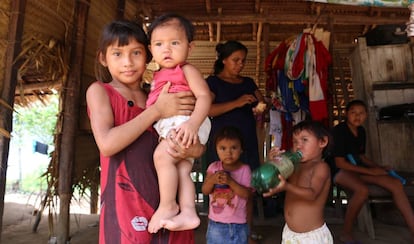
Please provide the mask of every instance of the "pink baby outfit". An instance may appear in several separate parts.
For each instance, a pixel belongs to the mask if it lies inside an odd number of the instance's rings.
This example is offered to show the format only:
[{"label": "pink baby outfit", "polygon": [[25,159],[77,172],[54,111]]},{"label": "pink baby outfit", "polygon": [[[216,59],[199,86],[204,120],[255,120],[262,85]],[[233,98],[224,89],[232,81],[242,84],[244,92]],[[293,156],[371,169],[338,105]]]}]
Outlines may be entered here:
[{"label": "pink baby outfit", "polygon": [[150,95],[149,93],[148,98],[146,104],[147,107],[151,105],[156,101],[164,86],[168,82],[172,82],[169,91],[170,93],[174,93],[182,91],[190,91],[190,88],[184,74],[182,67],[187,63],[183,63],[185,64],[178,65],[174,68],[164,68],[158,71],[154,72],[153,80]]},{"label": "pink baby outfit", "polygon": [[[154,73],[153,81],[152,83],[151,92],[149,93],[146,106],[150,106],[155,102],[162,90],[162,89],[167,82],[171,82],[171,85],[169,89],[169,93],[174,93],[182,91],[191,91],[183,71],[182,68],[185,64],[178,65],[174,68],[164,68]],[[160,137],[165,138],[170,130],[175,128],[190,118],[191,116],[177,115],[168,118],[160,119],[154,126]],[[208,139],[211,127],[210,119],[206,118],[201,125],[198,132],[199,139],[201,144],[205,144]]]}]

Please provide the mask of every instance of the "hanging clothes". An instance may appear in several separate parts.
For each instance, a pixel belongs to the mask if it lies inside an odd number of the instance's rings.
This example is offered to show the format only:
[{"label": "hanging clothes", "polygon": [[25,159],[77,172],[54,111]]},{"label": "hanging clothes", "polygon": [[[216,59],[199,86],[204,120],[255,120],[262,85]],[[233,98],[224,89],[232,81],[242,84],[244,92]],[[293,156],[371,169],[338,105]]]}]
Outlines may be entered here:
[{"label": "hanging clothes", "polygon": [[296,38],[286,41],[281,42],[277,48],[269,54],[265,61],[265,71],[267,75],[266,84],[266,89],[272,93],[272,99],[273,109],[281,113],[281,122],[283,129],[281,144],[283,149],[287,149],[291,144],[289,131],[293,125],[299,122],[298,119],[293,117],[293,113],[306,115],[301,117],[309,117],[314,120],[325,122],[328,120],[328,111],[327,107],[328,91],[328,66],[332,62],[330,53],[325,47],[322,42],[317,40],[312,33],[301,33]]}]

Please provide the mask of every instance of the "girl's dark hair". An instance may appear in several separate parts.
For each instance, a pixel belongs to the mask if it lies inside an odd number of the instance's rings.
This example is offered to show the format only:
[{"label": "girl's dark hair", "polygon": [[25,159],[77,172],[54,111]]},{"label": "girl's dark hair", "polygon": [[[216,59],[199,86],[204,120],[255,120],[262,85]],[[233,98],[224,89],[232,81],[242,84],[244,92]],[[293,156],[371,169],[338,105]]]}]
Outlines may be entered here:
[{"label": "girl's dark hair", "polygon": [[356,106],[360,106],[364,107],[367,112],[367,106],[365,102],[361,100],[353,100],[347,104],[345,110],[347,112],[349,111],[351,107]]},{"label": "girl's dark hair", "polygon": [[323,158],[327,158],[330,154],[332,150],[333,144],[333,140],[332,136],[330,132],[321,122],[309,120],[304,120],[295,125],[292,129],[292,135],[298,133],[302,131],[307,131],[315,135],[315,137],[319,140],[325,140],[325,136],[327,138],[328,142],[327,146],[324,148],[322,154]]},{"label": "girl's dark hair", "polygon": [[104,27],[98,44],[97,53],[95,63],[95,73],[96,79],[104,82],[108,82],[112,80],[109,70],[100,63],[100,55],[105,56],[107,51],[107,47],[117,42],[120,47],[124,46],[129,44],[130,38],[134,39],[145,47],[146,57],[146,63],[151,62],[152,56],[148,48],[148,40],[146,35],[144,31],[141,26],[137,23],[127,20],[117,20],[112,22],[111,22]]},{"label": "girl's dark hair", "polygon": [[216,48],[217,58],[214,64],[214,74],[216,75],[220,73],[224,68],[223,60],[228,57],[235,52],[240,50],[244,51],[247,55],[248,51],[247,47],[241,43],[237,41],[233,40],[231,40],[224,43],[220,43],[216,45]]},{"label": "girl's dark hair", "polygon": [[161,26],[166,25],[166,23],[170,21],[175,19],[179,21],[180,26],[184,29],[189,43],[193,41],[194,40],[194,36],[195,30],[193,24],[189,20],[182,16],[174,13],[168,13],[163,15],[162,15],[155,19],[151,24],[148,30],[148,38],[150,42],[151,40],[152,33],[157,27]]},{"label": "girl's dark hair", "polygon": [[224,126],[226,127],[222,127],[219,131],[217,131],[214,137],[214,145],[217,145],[218,141],[225,139],[238,140],[240,143],[243,150],[244,148],[244,142],[243,137],[241,131],[237,128],[233,126]]}]

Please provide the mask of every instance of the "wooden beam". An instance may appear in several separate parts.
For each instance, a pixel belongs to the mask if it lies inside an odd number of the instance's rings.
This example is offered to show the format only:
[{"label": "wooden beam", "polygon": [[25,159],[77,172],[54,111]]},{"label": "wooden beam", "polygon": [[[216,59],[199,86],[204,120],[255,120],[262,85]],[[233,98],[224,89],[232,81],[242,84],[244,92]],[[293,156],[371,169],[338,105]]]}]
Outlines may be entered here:
[{"label": "wooden beam", "polygon": [[[262,22],[263,23],[276,24],[293,25],[315,23],[318,17],[313,15],[293,14],[288,14],[286,13],[277,15],[277,19],[273,16],[262,14],[220,15],[222,14],[193,15],[190,14],[186,16],[196,24],[203,24],[207,22],[219,22],[223,24],[231,24],[235,25],[240,24],[249,24]],[[334,25],[359,25],[362,23],[369,25],[403,24],[408,20],[409,17],[408,12],[406,16],[396,16],[392,18],[385,16],[379,16],[381,17],[373,16],[349,15],[334,15]],[[320,24],[329,24],[329,15],[325,13],[320,15],[318,22]]]},{"label": "wooden beam", "polygon": [[89,8],[90,4],[90,0],[79,0],[75,2],[74,20],[73,18],[74,28],[72,33],[71,48],[72,46],[69,63],[71,68],[67,80],[63,83],[63,87],[61,95],[63,103],[63,107],[60,118],[63,125],[61,129],[61,143],[57,147],[59,158],[59,163],[58,194],[60,202],[57,230],[57,243],[62,244],[69,242],[70,214],[70,203],[72,195],[72,175],[75,151],[75,139],[78,129],[81,84],[82,76],[82,69],[84,62],[84,56],[86,37],[86,30]]},{"label": "wooden beam", "polygon": [[[14,93],[17,85],[18,69],[20,63],[14,63],[14,61],[20,53],[21,47],[23,29],[26,0],[14,0],[10,2],[10,14],[8,31],[6,52],[3,85],[1,88],[1,99],[8,104],[13,107],[14,101]],[[0,149],[1,159],[0,172],[0,241],[1,239],[1,233],[3,225],[4,200],[9,151],[10,138],[4,136],[0,136]],[[4,106],[0,106],[0,127],[10,132],[12,131],[12,111]]]}]

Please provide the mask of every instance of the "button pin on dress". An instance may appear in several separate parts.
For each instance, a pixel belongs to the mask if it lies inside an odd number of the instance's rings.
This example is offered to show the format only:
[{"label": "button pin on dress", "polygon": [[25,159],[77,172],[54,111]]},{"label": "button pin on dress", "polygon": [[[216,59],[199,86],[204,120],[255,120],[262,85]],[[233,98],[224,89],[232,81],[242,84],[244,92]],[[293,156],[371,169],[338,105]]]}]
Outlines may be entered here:
[{"label": "button pin on dress", "polygon": [[134,102],[132,100],[128,100],[127,103],[127,104],[129,107],[133,107],[134,106]]}]

